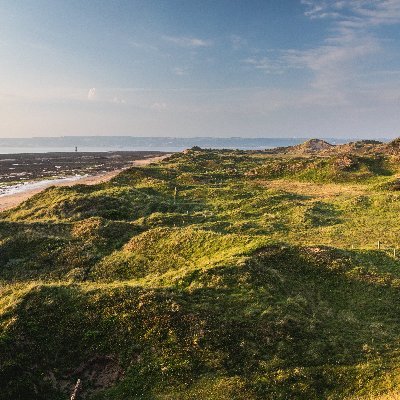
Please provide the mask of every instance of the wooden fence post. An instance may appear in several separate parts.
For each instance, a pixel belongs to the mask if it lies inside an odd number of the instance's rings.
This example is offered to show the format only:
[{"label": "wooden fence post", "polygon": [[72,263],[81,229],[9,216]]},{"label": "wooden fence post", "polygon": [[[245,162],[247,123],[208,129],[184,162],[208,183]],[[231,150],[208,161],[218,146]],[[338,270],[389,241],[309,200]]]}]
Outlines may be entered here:
[{"label": "wooden fence post", "polygon": [[381,242],[379,241],[378,240],[377,245],[378,250],[382,249],[381,248]]}]

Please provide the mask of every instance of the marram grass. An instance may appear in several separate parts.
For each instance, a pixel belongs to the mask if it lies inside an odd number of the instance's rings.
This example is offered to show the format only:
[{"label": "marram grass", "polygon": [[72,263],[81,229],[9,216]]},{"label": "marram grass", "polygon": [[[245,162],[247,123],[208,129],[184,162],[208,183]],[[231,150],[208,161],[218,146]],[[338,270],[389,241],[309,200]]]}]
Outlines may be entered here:
[{"label": "marram grass", "polygon": [[395,250],[399,244],[400,193],[395,190],[398,163],[392,155],[361,155],[312,157],[271,155],[263,152],[191,150],[145,168],[132,168],[102,185],[47,189],[16,208],[0,214],[0,399],[68,399],[77,378],[82,379],[82,399],[210,399],[308,399],[384,400],[400,398],[400,295],[400,263]]}]

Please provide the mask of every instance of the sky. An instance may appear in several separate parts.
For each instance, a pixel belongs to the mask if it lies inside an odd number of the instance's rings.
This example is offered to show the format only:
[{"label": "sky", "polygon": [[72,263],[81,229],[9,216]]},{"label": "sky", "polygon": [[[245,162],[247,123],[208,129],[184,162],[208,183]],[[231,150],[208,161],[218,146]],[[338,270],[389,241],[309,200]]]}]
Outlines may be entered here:
[{"label": "sky", "polygon": [[0,0],[0,137],[64,136],[68,135],[193,136],[390,138],[400,136],[400,0],[83,0]]}]

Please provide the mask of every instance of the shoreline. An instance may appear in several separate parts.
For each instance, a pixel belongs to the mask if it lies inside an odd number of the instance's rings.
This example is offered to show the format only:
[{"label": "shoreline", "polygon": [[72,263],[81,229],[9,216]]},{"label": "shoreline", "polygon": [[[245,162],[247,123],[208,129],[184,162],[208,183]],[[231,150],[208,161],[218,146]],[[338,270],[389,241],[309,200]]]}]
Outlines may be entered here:
[{"label": "shoreline", "polygon": [[93,175],[85,175],[80,178],[62,181],[62,179],[55,179],[44,184],[39,187],[25,190],[17,193],[7,194],[0,197],[0,212],[8,210],[17,206],[34,195],[39,193],[48,188],[54,186],[58,187],[65,186],[71,186],[79,184],[94,185],[108,181],[130,167],[137,166],[147,165],[151,163],[160,161],[170,155],[170,154],[160,156],[141,159],[134,161],[128,166],[104,173]]}]

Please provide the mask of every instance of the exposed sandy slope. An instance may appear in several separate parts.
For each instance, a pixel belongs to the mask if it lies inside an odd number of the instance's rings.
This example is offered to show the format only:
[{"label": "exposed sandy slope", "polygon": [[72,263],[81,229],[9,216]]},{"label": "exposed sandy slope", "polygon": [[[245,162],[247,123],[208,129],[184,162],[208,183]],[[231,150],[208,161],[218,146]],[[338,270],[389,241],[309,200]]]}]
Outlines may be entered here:
[{"label": "exposed sandy slope", "polygon": [[[28,199],[32,196],[42,191],[48,187],[53,186],[71,186],[77,184],[83,184],[92,185],[104,182],[109,180],[120,173],[120,172],[127,168],[120,169],[103,174],[85,177],[81,179],[73,181],[69,181],[53,183],[49,183],[41,187],[42,188],[28,190],[23,192],[4,196],[0,198],[0,211],[2,211],[15,207]],[[148,158],[140,160],[136,160],[132,162],[132,166],[137,166],[146,165],[151,163],[160,161],[169,155],[164,155],[158,157]]]}]

